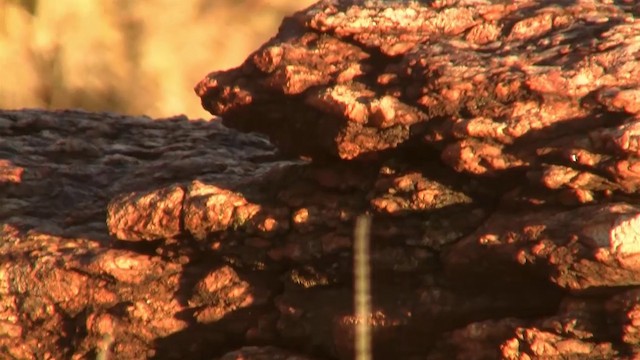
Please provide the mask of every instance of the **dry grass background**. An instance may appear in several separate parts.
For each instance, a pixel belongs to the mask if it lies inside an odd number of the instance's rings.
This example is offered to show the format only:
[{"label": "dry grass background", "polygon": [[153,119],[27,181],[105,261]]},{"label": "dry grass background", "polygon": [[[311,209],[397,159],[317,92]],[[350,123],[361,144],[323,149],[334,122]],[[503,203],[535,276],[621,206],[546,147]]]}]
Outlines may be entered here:
[{"label": "dry grass background", "polygon": [[238,66],[248,54],[274,35],[283,16],[310,5],[315,0],[0,0],[0,108],[36,107],[41,108],[80,108],[96,111],[111,111],[137,115],[142,114],[158,117],[185,114],[192,118],[211,117],[201,107],[192,89],[196,82],[210,71]]}]

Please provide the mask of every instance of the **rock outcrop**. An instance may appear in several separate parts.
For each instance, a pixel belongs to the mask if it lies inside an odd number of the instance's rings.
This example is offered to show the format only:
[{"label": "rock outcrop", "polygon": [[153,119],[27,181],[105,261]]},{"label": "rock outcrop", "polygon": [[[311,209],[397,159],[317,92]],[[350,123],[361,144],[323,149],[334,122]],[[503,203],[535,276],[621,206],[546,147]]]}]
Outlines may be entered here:
[{"label": "rock outcrop", "polygon": [[[640,121],[640,21],[640,7],[633,2],[500,2],[455,1],[323,1],[284,20],[278,34],[235,69],[210,74],[195,87],[204,107],[223,120],[206,122],[180,118],[156,120],[77,112],[0,112],[3,159],[0,164],[2,243],[2,351],[16,358],[83,357],[110,354],[118,358],[195,358],[250,359],[279,358],[352,359],[354,324],[366,320],[372,327],[375,358],[444,359],[634,358],[639,352],[637,313],[640,303],[640,221],[637,131]],[[373,215],[370,252],[373,312],[367,320],[355,317],[353,307],[352,239],[354,219],[363,212]],[[253,131],[268,136],[277,149]]]}]

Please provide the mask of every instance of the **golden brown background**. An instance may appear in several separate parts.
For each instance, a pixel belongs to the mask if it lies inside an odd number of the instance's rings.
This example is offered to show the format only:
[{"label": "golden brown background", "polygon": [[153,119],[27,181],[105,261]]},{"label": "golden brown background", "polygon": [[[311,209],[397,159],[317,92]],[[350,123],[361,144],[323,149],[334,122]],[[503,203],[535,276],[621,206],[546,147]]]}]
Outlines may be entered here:
[{"label": "golden brown background", "polygon": [[144,114],[157,117],[185,114],[192,118],[211,117],[202,108],[192,89],[195,83],[211,71],[238,66],[248,54],[275,34],[283,16],[308,6],[315,0],[0,0],[0,108],[36,107],[41,108],[80,108],[96,111],[111,111],[129,114]]}]

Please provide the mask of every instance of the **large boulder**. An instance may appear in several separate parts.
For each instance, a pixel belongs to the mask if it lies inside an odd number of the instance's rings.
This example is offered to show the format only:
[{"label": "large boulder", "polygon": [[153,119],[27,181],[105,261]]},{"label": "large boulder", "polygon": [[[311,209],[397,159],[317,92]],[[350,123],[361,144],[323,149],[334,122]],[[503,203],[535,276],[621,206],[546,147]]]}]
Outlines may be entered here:
[{"label": "large boulder", "polygon": [[[640,351],[636,310],[640,307],[640,208],[637,204],[640,49],[640,8],[634,3],[584,1],[558,5],[554,2],[406,1],[323,1],[284,20],[278,34],[235,69],[210,74],[195,87],[206,109],[223,118],[210,121],[138,118],[80,112],[0,111],[0,220],[0,277],[5,285],[0,287],[0,352],[16,358],[113,358],[352,359],[356,324],[364,322],[371,327],[375,358],[448,359],[634,358]],[[354,220],[361,214],[371,214],[370,247],[372,313],[364,317],[354,314],[353,240]]]}]

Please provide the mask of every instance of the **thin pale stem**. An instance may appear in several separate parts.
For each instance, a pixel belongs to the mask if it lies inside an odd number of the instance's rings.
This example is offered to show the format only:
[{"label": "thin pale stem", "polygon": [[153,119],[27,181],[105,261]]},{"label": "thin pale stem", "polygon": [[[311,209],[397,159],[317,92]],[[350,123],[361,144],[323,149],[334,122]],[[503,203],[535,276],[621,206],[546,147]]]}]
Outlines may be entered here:
[{"label": "thin pale stem", "polygon": [[371,216],[365,214],[358,217],[356,221],[354,236],[354,246],[353,250],[354,258],[354,304],[356,321],[355,336],[355,356],[356,360],[369,360],[372,358],[371,353],[371,326],[370,322],[371,314],[370,263],[369,264],[370,252],[370,238]]}]

